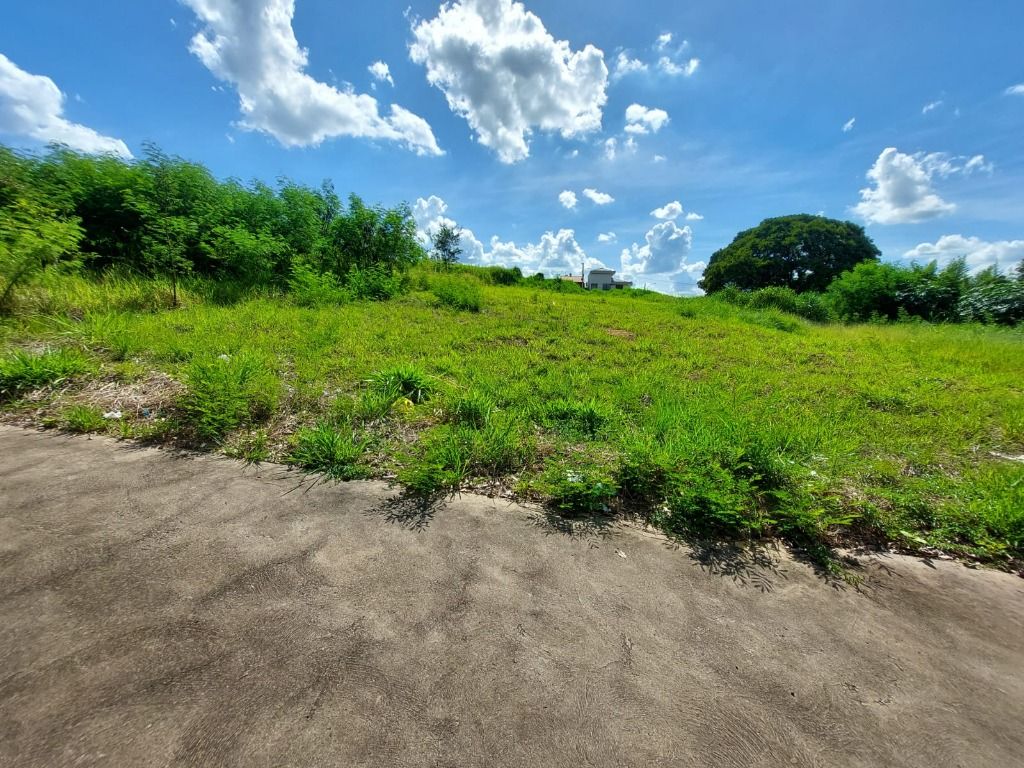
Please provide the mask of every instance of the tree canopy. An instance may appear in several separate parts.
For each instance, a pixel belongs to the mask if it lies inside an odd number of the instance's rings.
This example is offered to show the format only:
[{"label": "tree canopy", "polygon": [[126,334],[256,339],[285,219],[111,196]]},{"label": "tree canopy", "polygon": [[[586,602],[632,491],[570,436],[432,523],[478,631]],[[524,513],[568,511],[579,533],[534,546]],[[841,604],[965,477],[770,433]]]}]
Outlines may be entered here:
[{"label": "tree canopy", "polygon": [[860,226],[854,223],[805,214],[765,219],[758,226],[739,233],[730,244],[712,255],[699,286],[708,294],[729,286],[747,290],[771,286],[786,286],[798,292],[811,290],[824,291],[835,277],[859,263],[878,260],[880,251]]},{"label": "tree canopy", "polygon": [[8,301],[13,289],[58,260],[68,258],[97,273],[111,268],[143,275],[195,276],[228,279],[245,285],[285,287],[301,271],[303,279],[325,275],[336,281],[365,283],[368,274],[376,281],[386,280],[427,255],[416,239],[416,226],[408,205],[370,206],[354,194],[343,204],[328,181],[317,190],[282,178],[272,187],[258,181],[246,184],[233,179],[219,181],[204,166],[165,154],[152,145],[147,147],[143,158],[131,162],[112,156],[87,156],[56,145],[43,155],[19,154],[0,145],[0,303]]}]

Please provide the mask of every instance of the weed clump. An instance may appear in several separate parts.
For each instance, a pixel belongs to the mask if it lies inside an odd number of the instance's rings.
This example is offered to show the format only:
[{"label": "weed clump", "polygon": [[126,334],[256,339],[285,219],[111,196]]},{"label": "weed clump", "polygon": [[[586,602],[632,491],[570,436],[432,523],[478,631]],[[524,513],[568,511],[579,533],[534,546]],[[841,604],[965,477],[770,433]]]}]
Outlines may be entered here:
[{"label": "weed clump", "polygon": [[288,458],[290,463],[311,472],[316,472],[334,480],[345,481],[361,478],[367,476],[367,471],[360,463],[368,444],[367,439],[357,438],[350,427],[342,427],[326,422],[321,422],[314,426],[301,429],[294,436],[294,446]]},{"label": "weed clump", "polygon": [[381,398],[380,403],[392,398],[388,404],[389,408],[398,398],[405,398],[415,405],[427,401],[435,389],[435,382],[417,366],[405,365],[373,374],[369,380],[370,390]]},{"label": "weed clump", "polygon": [[72,377],[89,372],[93,367],[89,360],[81,353],[72,349],[55,349],[36,354],[15,350],[0,360],[0,400],[15,397],[23,393],[48,385],[58,384]]},{"label": "weed clump", "polygon": [[186,367],[184,375],[186,391],[179,404],[187,422],[201,439],[219,442],[229,431],[245,424],[258,422],[267,418],[277,406],[281,385],[275,373],[267,363],[259,358],[244,354],[232,356],[206,356],[194,359]]},{"label": "weed clump", "polygon": [[82,434],[103,431],[107,425],[101,410],[93,406],[81,405],[73,405],[63,413],[62,426],[69,431]]},{"label": "weed clump", "polygon": [[565,399],[558,399],[549,403],[542,412],[543,425],[569,436],[590,439],[596,438],[611,419],[610,411],[595,400],[581,401]]}]

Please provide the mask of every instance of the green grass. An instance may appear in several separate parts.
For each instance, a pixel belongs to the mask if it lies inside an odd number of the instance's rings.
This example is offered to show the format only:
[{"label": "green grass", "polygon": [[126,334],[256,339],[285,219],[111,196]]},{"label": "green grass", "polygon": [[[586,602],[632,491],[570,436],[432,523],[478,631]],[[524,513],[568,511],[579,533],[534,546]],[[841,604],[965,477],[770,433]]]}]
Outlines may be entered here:
[{"label": "green grass", "polygon": [[351,480],[366,476],[366,469],[359,464],[367,448],[367,441],[356,437],[350,428],[342,428],[327,422],[321,422],[312,427],[301,428],[295,435],[293,448],[288,458],[289,462],[311,472],[318,473],[335,480]]},{"label": "green grass", "polygon": [[62,421],[62,426],[69,431],[82,434],[102,431],[106,429],[107,424],[102,411],[96,407],[83,405],[73,405],[66,409]]},{"label": "green grass", "polygon": [[[778,534],[809,548],[855,540],[894,542],[912,548],[926,545],[997,561],[1024,556],[1024,464],[995,456],[1024,454],[1024,331],[980,326],[894,325],[819,325],[772,307],[761,310],[708,299],[678,299],[644,292],[564,293],[532,287],[478,285],[486,312],[455,312],[437,302],[434,273],[410,279],[423,289],[386,302],[352,301],[337,306],[305,307],[271,295],[236,295],[231,303],[216,302],[203,284],[186,285],[182,309],[134,308],[122,299],[148,295],[145,289],[64,276],[34,300],[47,310],[0,324],[0,343],[11,348],[33,342],[81,346],[111,370],[128,365],[165,371],[188,387],[174,431],[232,448],[239,433],[265,427],[282,446],[290,432],[325,429],[321,423],[357,425],[359,439],[337,426],[341,458],[349,441],[369,441],[355,464],[425,495],[493,479],[569,512],[630,510],[673,534],[745,538]],[[77,313],[60,309],[81,292]],[[266,449],[270,459],[288,459],[280,448]]]},{"label": "green grass", "polygon": [[72,349],[49,349],[37,354],[30,353],[22,350],[13,349],[0,358],[0,400],[14,398],[23,393],[49,385],[57,385],[70,378],[86,373],[92,369],[90,361],[79,351]]}]

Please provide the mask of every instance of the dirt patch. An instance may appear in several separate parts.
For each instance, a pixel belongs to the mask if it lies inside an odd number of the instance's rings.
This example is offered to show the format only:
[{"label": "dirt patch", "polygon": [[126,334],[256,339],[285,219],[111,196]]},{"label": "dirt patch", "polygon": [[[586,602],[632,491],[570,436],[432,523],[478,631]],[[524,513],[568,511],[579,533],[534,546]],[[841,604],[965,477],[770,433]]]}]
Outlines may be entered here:
[{"label": "dirt patch", "polygon": [[563,525],[531,509],[469,494],[426,506],[400,498],[381,482],[309,487],[299,474],[268,464],[257,471],[227,460],[0,427],[0,751],[2,765],[461,766],[1009,766],[1024,754],[1024,581],[1008,574],[898,556],[859,557],[853,566],[863,580],[857,589],[826,579],[782,551],[672,546],[662,536],[613,523]]},{"label": "dirt patch", "polygon": [[605,328],[604,331],[612,336],[632,340],[636,338],[636,334],[630,331],[616,328]]}]

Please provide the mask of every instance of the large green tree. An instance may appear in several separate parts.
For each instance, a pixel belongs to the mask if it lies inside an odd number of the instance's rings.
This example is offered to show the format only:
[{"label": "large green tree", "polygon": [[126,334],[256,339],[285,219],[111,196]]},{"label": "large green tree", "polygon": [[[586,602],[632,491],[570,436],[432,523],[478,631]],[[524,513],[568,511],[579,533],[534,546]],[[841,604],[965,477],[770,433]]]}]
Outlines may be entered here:
[{"label": "large green tree", "polygon": [[754,289],[770,286],[787,286],[796,291],[823,291],[836,276],[862,262],[877,260],[881,253],[861,227],[853,223],[804,214],[765,219],[756,227],[739,233],[729,245],[713,253],[699,285],[708,294],[730,285],[742,289]]}]

